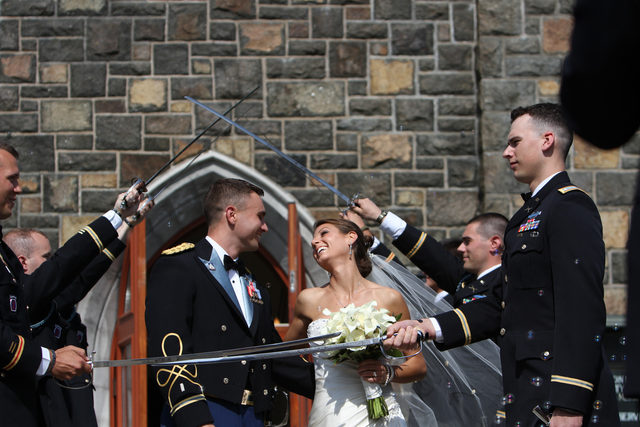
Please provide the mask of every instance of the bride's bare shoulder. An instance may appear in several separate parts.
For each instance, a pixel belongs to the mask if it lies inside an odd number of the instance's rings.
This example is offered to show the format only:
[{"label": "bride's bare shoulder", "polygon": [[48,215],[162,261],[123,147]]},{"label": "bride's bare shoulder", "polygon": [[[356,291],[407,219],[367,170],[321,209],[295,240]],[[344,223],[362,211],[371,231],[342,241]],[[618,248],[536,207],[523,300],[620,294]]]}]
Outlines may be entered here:
[{"label": "bride's bare shoulder", "polygon": [[322,287],[305,288],[307,289],[302,290],[298,296],[297,301],[298,304],[306,305],[311,303],[314,301],[324,293],[324,288],[326,285]]}]

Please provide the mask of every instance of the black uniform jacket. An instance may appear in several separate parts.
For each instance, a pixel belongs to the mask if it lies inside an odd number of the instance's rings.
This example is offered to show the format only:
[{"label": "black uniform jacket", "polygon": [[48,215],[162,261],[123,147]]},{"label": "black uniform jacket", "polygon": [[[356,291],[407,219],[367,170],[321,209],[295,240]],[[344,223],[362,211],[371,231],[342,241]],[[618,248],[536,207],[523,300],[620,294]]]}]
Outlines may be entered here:
[{"label": "black uniform jacket", "polygon": [[[253,303],[253,319],[250,328],[234,300],[212,273],[208,268],[213,249],[209,242],[203,239],[196,245],[184,244],[167,252],[180,251],[162,256],[156,263],[150,277],[146,302],[146,322],[149,338],[149,356],[175,355],[237,348],[282,341],[275,329],[271,315],[271,304],[267,289],[257,284],[263,304]],[[291,391],[312,398],[315,391],[313,364],[306,362],[299,357],[267,361],[204,365],[187,365],[155,369],[156,380],[169,407],[174,420],[179,427],[193,427],[213,421],[204,397],[211,396],[237,404],[241,402],[244,390],[253,391],[254,410],[258,413],[270,409],[271,399],[271,380]],[[218,268],[212,272],[226,278],[227,273],[217,258]]]},{"label": "black uniform jacket", "polygon": [[35,374],[41,362],[42,354],[40,345],[31,338],[29,317],[26,306],[33,304],[48,312],[52,298],[71,282],[70,276],[74,277],[104,249],[105,245],[117,238],[117,234],[110,222],[105,217],[100,217],[75,235],[46,262],[30,276],[23,274],[22,266],[15,255],[3,241],[0,245],[0,252],[3,264],[0,268],[0,411],[3,425],[35,426],[37,422],[36,378]]},{"label": "black uniform jacket", "polygon": [[502,299],[498,290],[487,297],[436,317],[441,326],[445,343],[436,345],[442,350],[497,336],[501,352],[504,393],[514,396],[513,402],[505,405],[508,426],[520,421],[523,427],[531,427],[540,423],[531,411],[538,405],[551,408],[560,407],[584,414],[584,425],[588,425],[592,416],[596,415],[601,425],[614,426],[619,424],[613,379],[604,356],[602,341],[606,320],[602,282],[605,256],[601,222],[596,206],[588,195],[570,183],[566,172],[561,172],[551,180],[513,216],[507,227],[502,268]]},{"label": "black uniform jacket", "polygon": [[466,272],[463,267],[463,261],[443,248],[441,244],[430,236],[407,223],[404,232],[392,243],[419,268],[434,280],[440,288],[446,291],[454,297],[452,306],[457,307],[463,304],[482,297],[490,292],[493,286],[499,283],[499,269],[493,271],[478,279],[476,275]]}]

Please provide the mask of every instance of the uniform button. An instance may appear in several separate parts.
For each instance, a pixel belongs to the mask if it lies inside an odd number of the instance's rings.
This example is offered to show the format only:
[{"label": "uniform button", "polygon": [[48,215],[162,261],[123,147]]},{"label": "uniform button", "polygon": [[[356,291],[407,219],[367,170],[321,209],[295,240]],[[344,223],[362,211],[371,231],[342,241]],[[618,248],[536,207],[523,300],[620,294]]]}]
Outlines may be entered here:
[{"label": "uniform button", "polygon": [[221,328],[221,329],[223,332],[227,330],[227,329],[226,325],[222,325]]},{"label": "uniform button", "polygon": [[526,249],[527,245],[525,244],[523,244],[521,248],[521,249],[525,250],[523,249]]},{"label": "uniform button", "polygon": [[254,371],[253,367],[252,369],[251,367],[251,373],[255,372]]},{"label": "uniform button", "polygon": [[508,280],[508,278],[506,274],[504,277],[505,282],[509,281]]},{"label": "uniform button", "polygon": [[546,360],[550,355],[550,352],[549,351],[545,351],[543,354],[543,356]]},{"label": "uniform button", "polygon": [[246,360],[242,360],[241,363],[242,365],[246,365],[247,361],[246,363]]},{"label": "uniform button", "polygon": [[268,395],[268,391],[269,390],[265,389],[264,388],[263,393],[265,396]]},{"label": "uniform button", "polygon": [[266,343],[266,339],[264,338],[262,338],[262,342],[263,344]]},{"label": "uniform button", "polygon": [[501,328],[500,333],[501,336],[504,336],[506,332],[506,329],[505,328]]},{"label": "uniform button", "polygon": [[505,303],[503,300],[501,304],[503,309],[505,309],[506,304]]},{"label": "uniform button", "polygon": [[229,380],[228,378],[224,378],[223,381],[224,384],[228,384]]},{"label": "uniform button", "polygon": [[266,370],[266,364],[263,364],[263,370]]}]

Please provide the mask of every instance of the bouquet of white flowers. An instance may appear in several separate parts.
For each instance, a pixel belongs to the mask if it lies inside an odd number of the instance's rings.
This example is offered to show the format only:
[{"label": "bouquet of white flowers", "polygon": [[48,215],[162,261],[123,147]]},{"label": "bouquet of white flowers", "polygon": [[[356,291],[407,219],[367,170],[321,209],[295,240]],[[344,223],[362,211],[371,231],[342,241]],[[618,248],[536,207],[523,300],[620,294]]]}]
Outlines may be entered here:
[{"label": "bouquet of white flowers", "polygon": [[[330,317],[321,334],[341,332],[340,336],[328,340],[326,344],[333,344],[357,341],[384,336],[388,326],[400,319],[401,315],[395,316],[390,315],[388,310],[384,309],[376,310],[377,302],[374,300],[358,308],[352,303],[336,312],[332,313],[327,308],[322,313]],[[379,345],[371,345],[338,350],[329,352],[329,358],[336,364],[349,360],[359,363],[369,359],[378,359],[383,356]],[[382,394],[382,389],[379,383],[370,383],[361,378],[367,399],[368,414],[370,419],[376,419],[388,415],[388,409]],[[392,350],[393,355],[402,355],[398,350]]]}]

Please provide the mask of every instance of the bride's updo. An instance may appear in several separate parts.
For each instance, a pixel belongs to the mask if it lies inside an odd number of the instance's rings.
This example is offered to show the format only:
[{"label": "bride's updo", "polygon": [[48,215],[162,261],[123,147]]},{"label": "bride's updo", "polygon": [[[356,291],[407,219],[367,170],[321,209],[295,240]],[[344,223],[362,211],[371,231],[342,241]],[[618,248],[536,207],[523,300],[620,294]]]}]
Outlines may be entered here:
[{"label": "bride's updo", "polygon": [[351,221],[343,219],[323,219],[317,221],[314,225],[314,231],[322,225],[327,224],[334,225],[341,233],[346,235],[350,232],[356,232],[357,238],[352,245],[354,258],[359,271],[363,277],[367,277],[372,272],[372,264],[368,254],[368,249],[373,245],[373,238],[370,236],[365,236],[358,226]]}]

